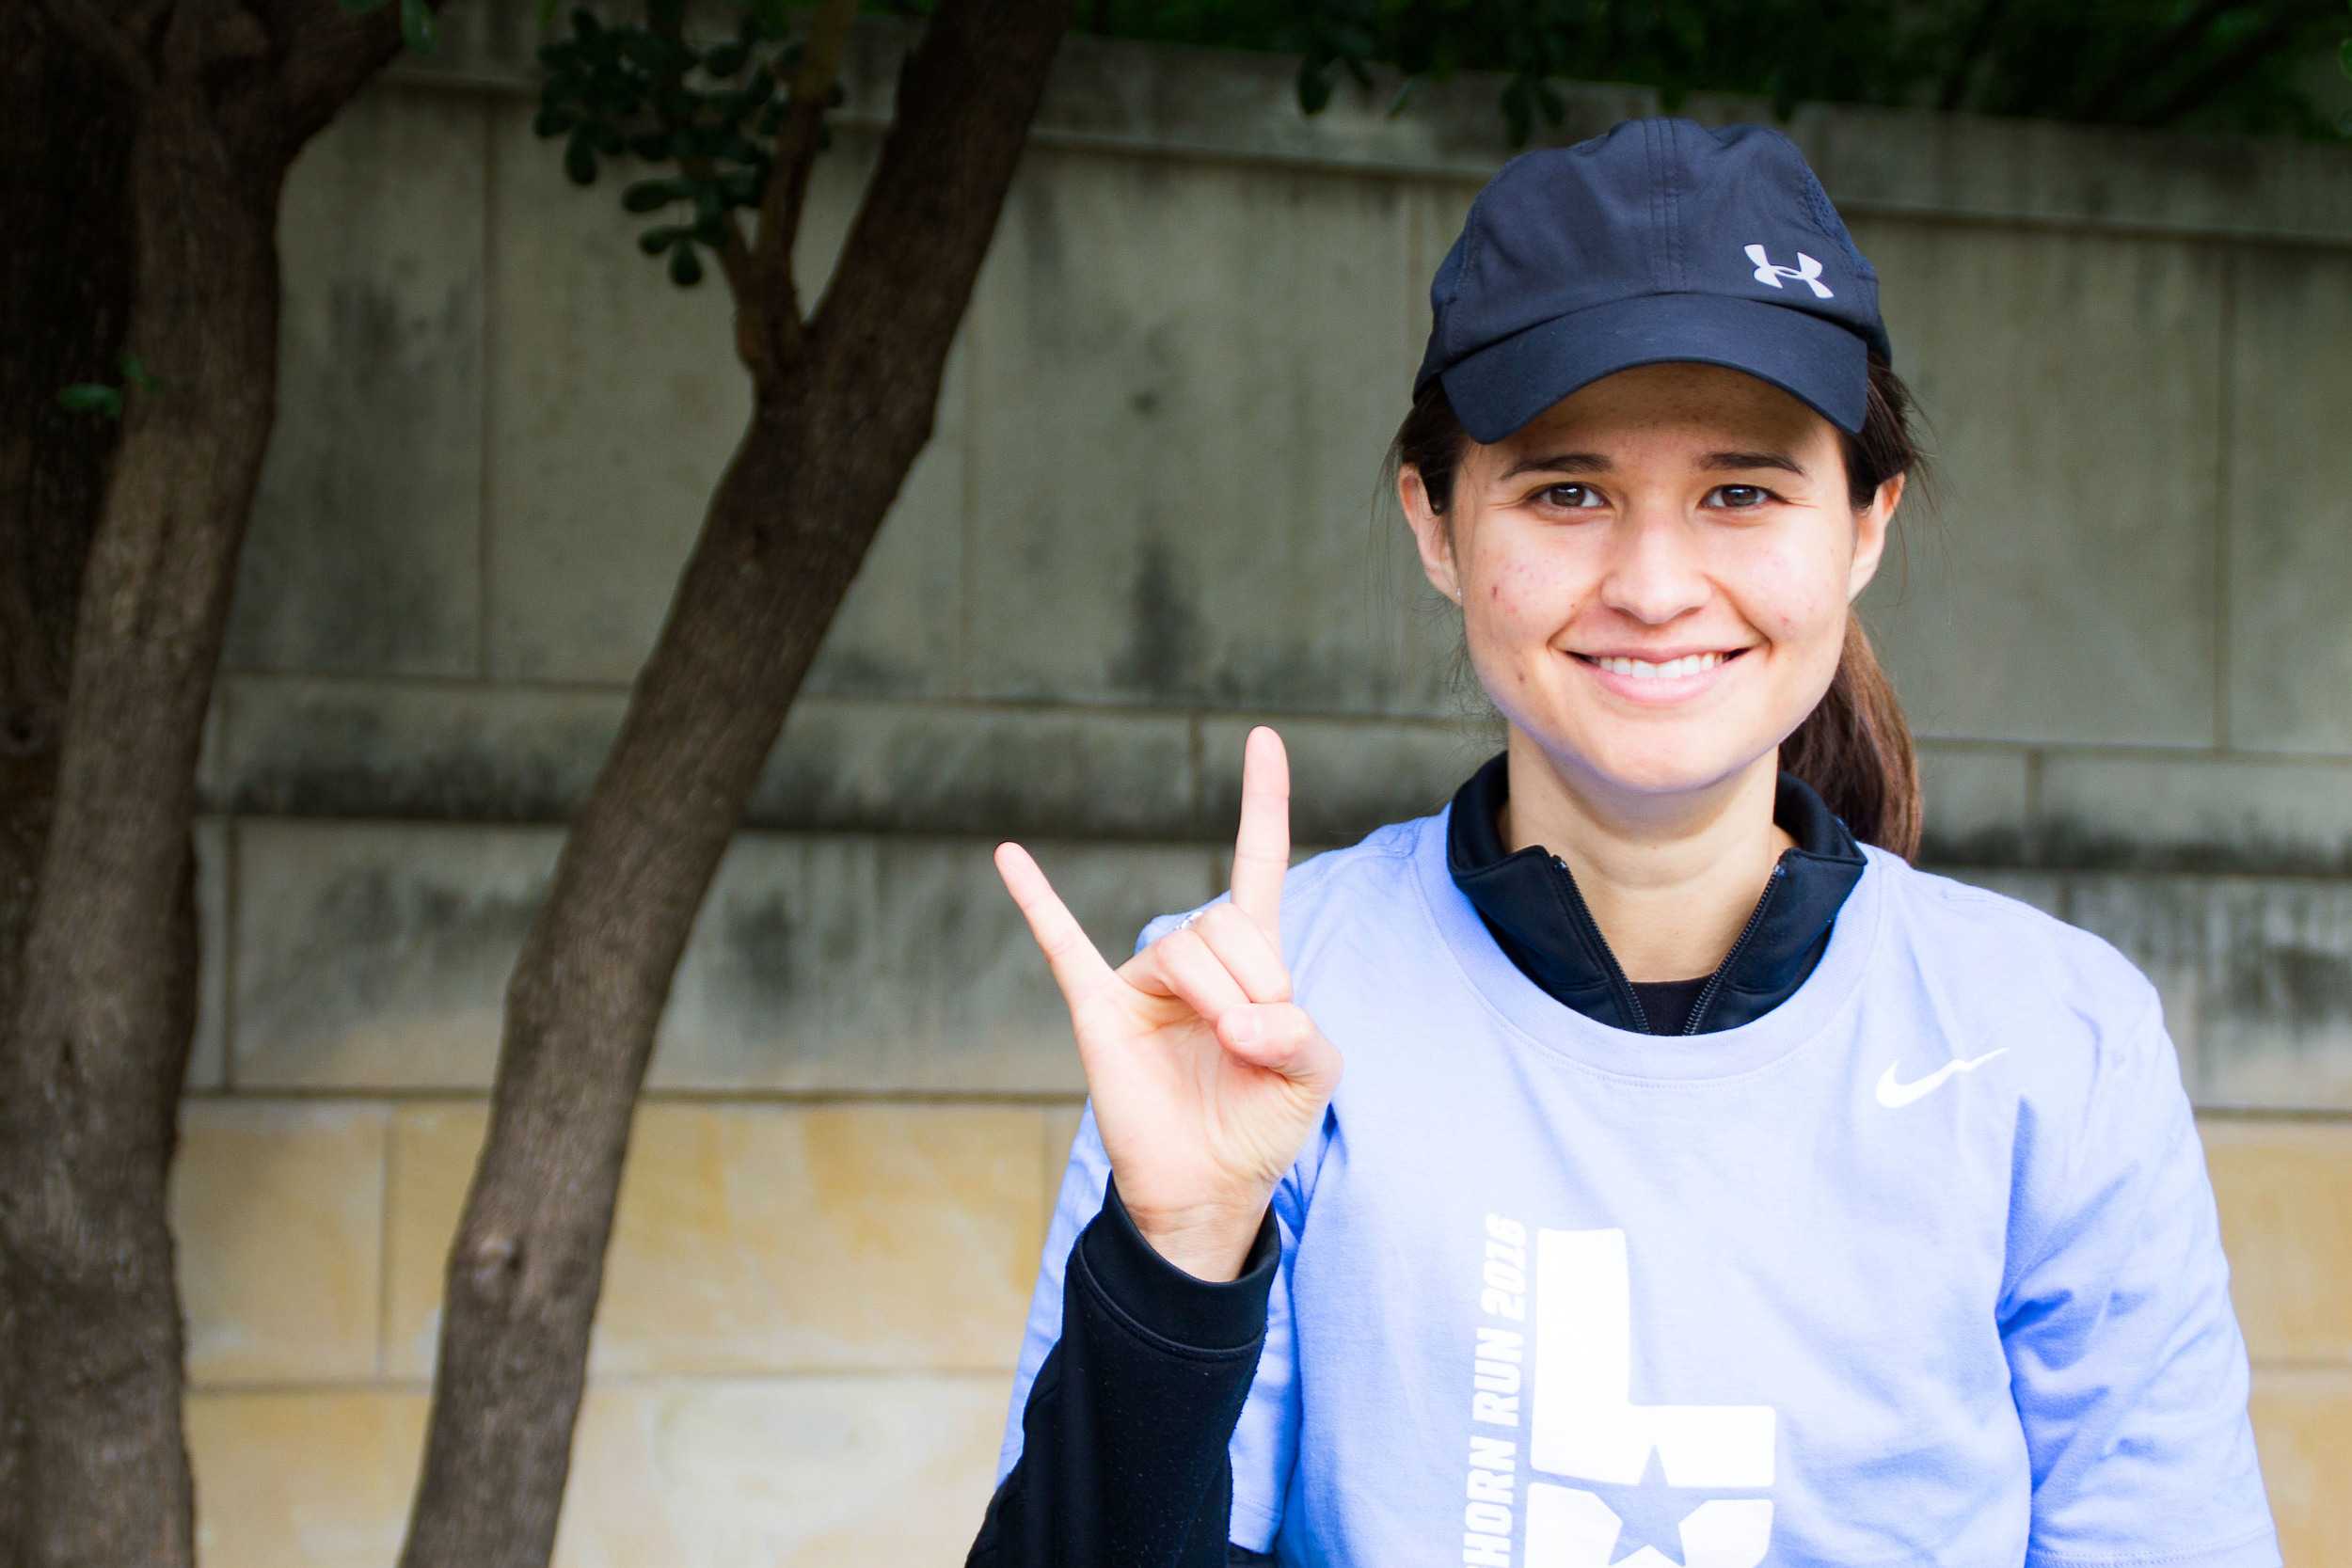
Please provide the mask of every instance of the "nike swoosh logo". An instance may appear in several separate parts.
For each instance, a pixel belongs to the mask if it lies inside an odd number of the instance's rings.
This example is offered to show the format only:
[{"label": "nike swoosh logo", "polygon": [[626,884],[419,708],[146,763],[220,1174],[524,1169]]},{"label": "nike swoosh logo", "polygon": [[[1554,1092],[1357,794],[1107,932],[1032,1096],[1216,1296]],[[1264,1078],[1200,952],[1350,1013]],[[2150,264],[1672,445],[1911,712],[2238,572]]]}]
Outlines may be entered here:
[{"label": "nike swoosh logo", "polygon": [[1971,1070],[2006,1053],[2007,1048],[2000,1048],[1972,1059],[1954,1059],[1922,1079],[1911,1084],[1899,1084],[1896,1077],[1896,1065],[1890,1062],[1876,1085],[1876,1099],[1881,1105],[1890,1109],[1905,1106],[1930,1094],[1955,1074]]}]

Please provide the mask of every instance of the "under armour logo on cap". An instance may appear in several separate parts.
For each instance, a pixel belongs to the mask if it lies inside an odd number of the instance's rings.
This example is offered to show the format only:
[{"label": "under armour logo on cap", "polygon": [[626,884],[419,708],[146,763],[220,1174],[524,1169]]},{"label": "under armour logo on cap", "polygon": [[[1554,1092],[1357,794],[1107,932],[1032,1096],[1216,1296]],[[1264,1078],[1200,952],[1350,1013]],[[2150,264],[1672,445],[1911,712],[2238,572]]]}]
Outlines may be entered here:
[{"label": "under armour logo on cap", "polygon": [[1755,277],[1758,281],[1780,289],[1782,277],[1794,278],[1808,283],[1818,298],[1833,298],[1833,291],[1820,280],[1823,263],[1802,251],[1796,253],[1799,265],[1795,267],[1779,266],[1771,262],[1762,244],[1748,244],[1744,252],[1756,265]]}]

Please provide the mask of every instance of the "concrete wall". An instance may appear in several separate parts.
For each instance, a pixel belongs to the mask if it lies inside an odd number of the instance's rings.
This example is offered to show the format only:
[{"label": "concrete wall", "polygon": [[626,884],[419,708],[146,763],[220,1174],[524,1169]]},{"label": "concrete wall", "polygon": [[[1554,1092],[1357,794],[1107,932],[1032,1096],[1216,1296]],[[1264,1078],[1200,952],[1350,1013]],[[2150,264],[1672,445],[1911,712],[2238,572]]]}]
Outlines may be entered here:
[{"label": "concrete wall", "polygon": [[[1275,721],[1292,750],[1300,855],[1430,809],[1497,743],[1375,472],[1426,331],[1426,278],[1502,147],[1489,82],[1459,83],[1396,121],[1348,93],[1314,121],[1295,114],[1283,62],[1071,41],[955,352],[938,426],[830,638],[698,923],[659,1045],[628,1167],[558,1560],[570,1567],[960,1561],[984,1502],[1024,1305],[1083,1085],[1057,996],[988,858],[1000,836],[1029,842],[1105,951],[1218,887],[1247,726]],[[637,252],[610,182],[580,192],[530,129],[529,8],[462,8],[431,65],[405,65],[306,152],[288,188],[282,399],[203,767],[204,1010],[174,1192],[191,1335],[189,1414],[211,1564],[376,1568],[397,1550],[426,1406],[441,1259],[482,1130],[504,979],[748,405],[716,285],[682,294]],[[1898,363],[1923,397],[1947,492],[1864,601],[1926,744],[1931,863],[2022,895],[2118,941],[2161,983],[2200,1107],[2256,1371],[2262,1454],[2296,1568],[2352,1555],[2352,162],[2341,151],[1840,109],[1793,126],[1883,278]],[[845,131],[819,166],[803,266],[828,266],[889,103],[891,34],[861,34]],[[1575,94],[1573,136],[1653,106],[1645,93],[1599,87]],[[1702,119],[1765,119],[1757,104],[1699,102]]]}]

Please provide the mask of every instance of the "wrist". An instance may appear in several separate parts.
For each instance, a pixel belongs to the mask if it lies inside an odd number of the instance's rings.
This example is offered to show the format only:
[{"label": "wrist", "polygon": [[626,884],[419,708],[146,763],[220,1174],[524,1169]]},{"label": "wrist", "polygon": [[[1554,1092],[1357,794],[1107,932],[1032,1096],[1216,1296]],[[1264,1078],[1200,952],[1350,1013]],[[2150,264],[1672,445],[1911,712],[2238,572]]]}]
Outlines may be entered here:
[{"label": "wrist", "polygon": [[1281,1247],[1279,1228],[1270,1209],[1263,1214],[1239,1275],[1227,1281],[1197,1276],[1161,1254],[1136,1228],[1112,1176],[1106,1182],[1104,1210],[1083,1228],[1072,1255],[1072,1270],[1091,1279],[1095,1292],[1118,1307],[1122,1318],[1176,1343],[1202,1350],[1222,1352],[1244,1349],[1263,1337],[1268,1294],[1279,1262]]},{"label": "wrist", "polygon": [[1263,1200],[1247,1214],[1235,1208],[1210,1207],[1170,1213],[1138,1210],[1127,1204],[1127,1212],[1136,1231],[1164,1260],[1196,1278],[1222,1284],[1236,1279],[1243,1271],[1262,1226],[1268,1205]]}]

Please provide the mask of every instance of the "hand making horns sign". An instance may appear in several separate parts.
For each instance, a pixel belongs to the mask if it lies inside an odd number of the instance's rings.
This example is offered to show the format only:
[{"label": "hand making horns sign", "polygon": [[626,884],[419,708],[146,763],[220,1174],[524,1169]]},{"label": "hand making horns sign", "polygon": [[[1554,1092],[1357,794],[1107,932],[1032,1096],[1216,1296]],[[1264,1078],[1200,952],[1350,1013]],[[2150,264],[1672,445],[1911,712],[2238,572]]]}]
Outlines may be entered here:
[{"label": "hand making horns sign", "polygon": [[1289,856],[1288,774],[1283,743],[1270,727],[1257,726],[1246,737],[1241,806],[1229,901],[1209,906],[1112,970],[1020,845],[1000,843],[993,862],[1041,949],[1069,1007],[1097,1125],[1122,1201],[1144,1237],[1168,1260],[1202,1278],[1231,1280],[1248,1255],[1275,1187],[1305,1143],[1340,1080],[1341,1055],[1294,1001],[1279,935],[1279,903]]}]

